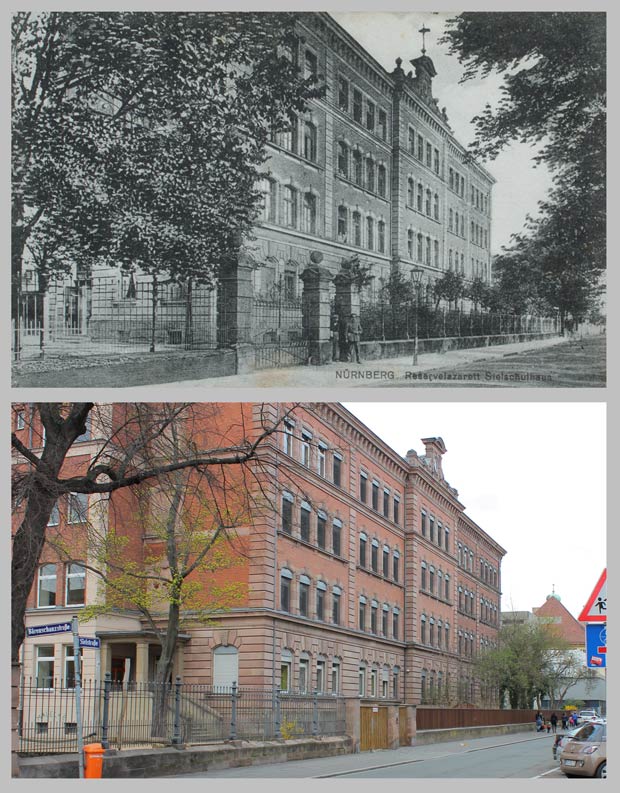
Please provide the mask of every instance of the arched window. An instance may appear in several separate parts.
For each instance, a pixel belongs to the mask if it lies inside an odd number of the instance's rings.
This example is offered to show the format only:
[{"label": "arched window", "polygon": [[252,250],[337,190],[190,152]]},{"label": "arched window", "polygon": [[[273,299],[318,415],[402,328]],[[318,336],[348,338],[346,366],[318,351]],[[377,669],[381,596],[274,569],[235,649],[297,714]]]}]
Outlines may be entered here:
[{"label": "arched window", "polygon": [[347,208],[341,204],[338,208],[337,227],[337,232],[339,241],[346,241],[347,236],[348,232],[348,219]]},{"label": "arched window", "polygon": [[85,605],[85,580],[86,574],[85,567],[81,564],[77,562],[72,562],[67,565],[66,572],[66,590],[65,605]]},{"label": "arched window", "polygon": [[422,644],[426,644],[427,640],[427,617],[423,614],[421,615],[420,630],[420,640]]},{"label": "arched window", "polygon": [[363,165],[362,154],[358,149],[353,152],[353,179],[355,183],[361,186],[363,185]]},{"label": "arched window", "polygon": [[415,184],[413,178],[409,177],[407,184],[407,204],[410,206],[414,206],[414,198]]},{"label": "arched window", "polygon": [[291,582],[293,575],[291,571],[287,568],[283,568],[280,575],[280,607],[282,611],[290,612],[291,602],[290,603],[291,591]]},{"label": "arched window", "polygon": [[422,262],[423,260],[423,235],[420,233],[418,233],[417,238],[417,261]]},{"label": "arched window", "polygon": [[362,241],[362,228],[361,213],[356,211],[352,215],[353,239],[353,245],[361,247]]},{"label": "arched window", "polygon": [[449,218],[448,227],[450,231],[453,231],[454,215],[454,211],[450,207],[449,214]]},{"label": "arched window", "polygon": [[426,189],[425,211],[426,215],[430,217],[431,213],[432,193],[430,189]]},{"label": "arched window", "polygon": [[287,184],[283,189],[283,216],[284,225],[295,228],[297,225],[297,192],[295,188]]},{"label": "arched window", "polygon": [[374,219],[369,215],[366,220],[366,247],[370,250],[374,250]]},{"label": "arched window", "polygon": [[417,211],[421,213],[423,209],[424,189],[422,183],[418,183],[417,188]]},{"label": "arched window", "polygon": [[237,648],[231,645],[221,645],[213,649],[213,686],[218,688],[231,687],[233,683],[238,683],[239,678],[238,665],[239,656]]},{"label": "arched window", "polygon": [[434,210],[434,219],[439,220],[439,196],[436,192],[434,195],[434,204],[433,202]]},{"label": "arched window", "polygon": [[409,258],[412,259],[414,258],[414,231],[410,228],[407,233],[407,246]]},{"label": "arched window", "polygon": [[380,253],[385,253],[385,222],[381,220],[378,223],[378,249]]}]

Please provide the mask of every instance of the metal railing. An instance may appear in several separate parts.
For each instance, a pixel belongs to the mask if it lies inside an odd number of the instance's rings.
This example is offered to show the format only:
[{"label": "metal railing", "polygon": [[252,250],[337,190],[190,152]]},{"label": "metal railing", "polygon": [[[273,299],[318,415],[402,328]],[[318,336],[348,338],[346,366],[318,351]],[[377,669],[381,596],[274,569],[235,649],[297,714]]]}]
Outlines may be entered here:
[{"label": "metal railing", "polygon": [[[220,687],[182,682],[180,678],[169,684],[141,683],[115,684],[107,673],[104,681],[82,681],[81,704],[84,742],[97,741],[110,748],[218,742],[237,739],[264,740],[283,738],[342,735],[346,732],[344,698],[325,694],[284,692],[278,689],[241,686]],[[43,681],[30,680],[21,683],[18,730],[19,752],[23,754],[43,754],[75,752],[78,746],[75,691],[58,680],[45,680],[46,688],[38,687]]]}]

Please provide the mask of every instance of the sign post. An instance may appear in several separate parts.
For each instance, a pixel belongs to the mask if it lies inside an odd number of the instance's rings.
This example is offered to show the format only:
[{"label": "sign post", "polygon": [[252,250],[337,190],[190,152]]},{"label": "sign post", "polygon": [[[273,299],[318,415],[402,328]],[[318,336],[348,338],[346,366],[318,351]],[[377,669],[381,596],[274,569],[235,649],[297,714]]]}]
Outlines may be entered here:
[{"label": "sign post", "polygon": [[72,622],[74,657],[75,696],[76,714],[77,738],[79,770],[79,779],[84,778],[83,730],[81,707],[81,692],[80,647],[80,638],[78,634],[78,617],[73,615]]}]

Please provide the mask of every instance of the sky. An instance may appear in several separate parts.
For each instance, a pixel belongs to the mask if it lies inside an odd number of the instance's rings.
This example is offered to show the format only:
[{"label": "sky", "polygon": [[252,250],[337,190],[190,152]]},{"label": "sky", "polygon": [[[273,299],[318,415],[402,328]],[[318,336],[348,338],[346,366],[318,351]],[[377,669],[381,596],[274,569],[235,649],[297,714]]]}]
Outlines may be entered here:
[{"label": "sky", "polygon": [[[431,30],[426,36],[426,49],[434,64],[437,74],[433,81],[433,94],[438,100],[440,108],[446,107],[450,124],[458,140],[464,145],[470,144],[475,136],[471,120],[489,102],[492,106],[498,100],[502,77],[493,73],[483,80],[471,80],[464,84],[459,84],[463,69],[454,56],[447,55],[447,46],[438,44],[446,19],[459,13],[422,12],[340,13],[332,12],[332,16],[390,73],[395,67],[395,58],[402,57],[404,71],[413,69],[408,62],[421,55],[422,37],[418,31],[424,25]],[[534,167],[532,161],[535,150],[525,144],[517,143],[507,147],[496,160],[483,164],[498,181],[493,190],[492,254],[499,253],[502,245],[508,245],[512,234],[521,231],[527,214],[537,215],[538,202],[545,197],[551,183],[548,170],[543,166]]]},{"label": "sky", "polygon": [[606,526],[605,405],[601,403],[457,403],[347,402],[342,404],[402,456],[410,449],[424,455],[423,437],[441,436],[448,450],[443,458],[443,474],[451,486],[456,488],[467,515],[506,550],[501,566],[502,610],[530,610],[541,605],[554,590],[567,610],[577,619],[606,565]]}]

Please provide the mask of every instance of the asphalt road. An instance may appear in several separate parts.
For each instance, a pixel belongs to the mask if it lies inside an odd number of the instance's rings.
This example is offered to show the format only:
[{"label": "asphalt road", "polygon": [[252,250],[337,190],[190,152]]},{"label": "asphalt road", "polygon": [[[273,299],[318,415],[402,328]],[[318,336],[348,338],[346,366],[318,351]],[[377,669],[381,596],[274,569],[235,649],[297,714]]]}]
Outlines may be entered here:
[{"label": "asphalt road", "polygon": [[565,778],[558,768],[558,764],[552,757],[553,736],[523,733],[457,741],[332,757],[217,770],[183,775],[188,778],[235,779],[283,779],[287,778],[308,779],[402,779],[423,778],[427,779],[514,778],[526,779],[545,778]]}]

